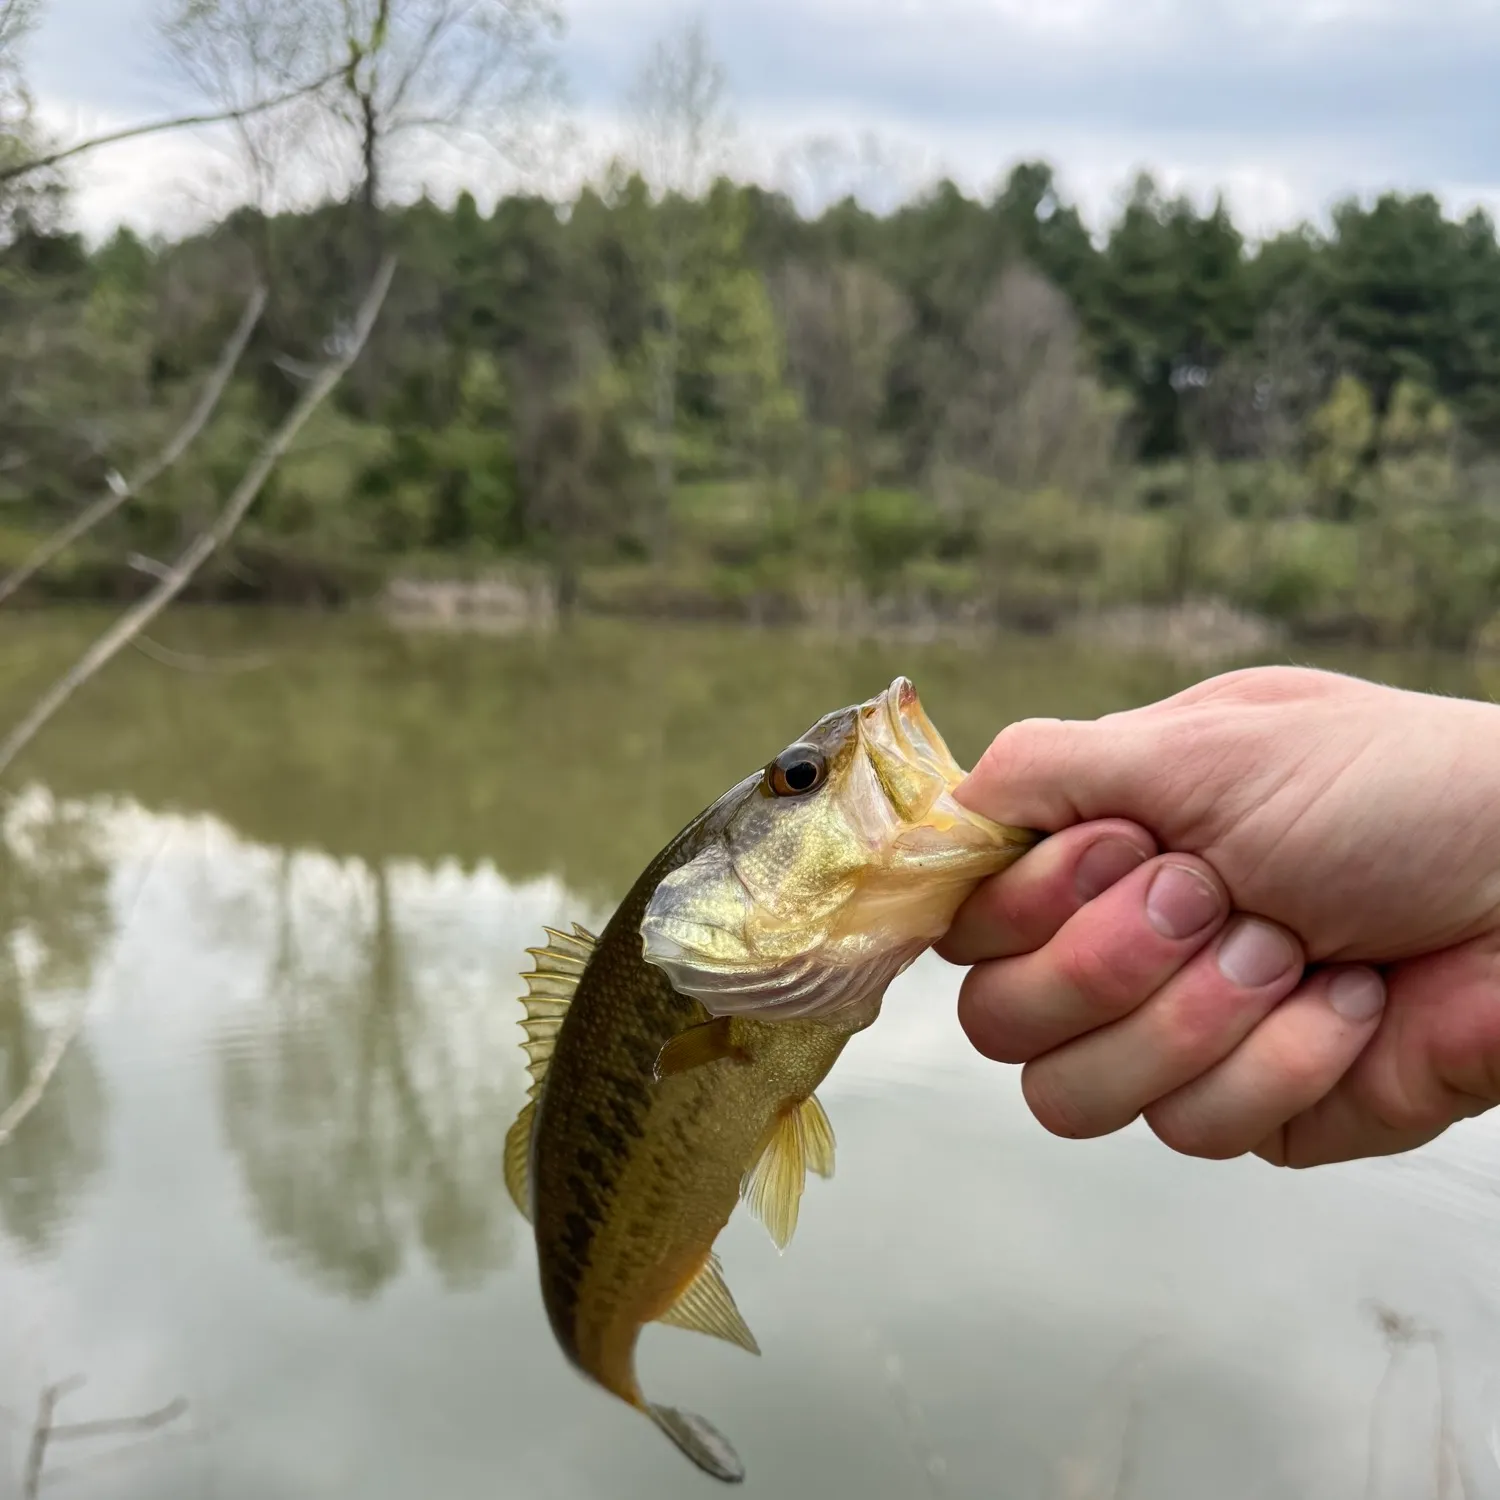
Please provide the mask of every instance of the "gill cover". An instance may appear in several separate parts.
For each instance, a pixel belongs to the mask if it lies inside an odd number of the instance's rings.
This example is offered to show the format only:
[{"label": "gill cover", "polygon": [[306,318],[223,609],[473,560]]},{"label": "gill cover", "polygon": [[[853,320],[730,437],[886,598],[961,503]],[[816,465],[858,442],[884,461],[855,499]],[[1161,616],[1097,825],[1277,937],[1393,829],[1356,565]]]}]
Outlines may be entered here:
[{"label": "gill cover", "polygon": [[[911,683],[899,677],[884,694],[826,716],[750,784],[712,841],[658,884],[641,923],[645,959],[665,971],[678,991],[698,1000],[712,1015],[816,1019],[854,1028],[872,1021],[888,984],[945,931],[962,900],[980,880],[1008,865],[1036,841],[1037,834],[996,824],[959,804],[952,795],[965,774],[923,711]],[[821,779],[781,770],[802,746],[814,753]]]}]

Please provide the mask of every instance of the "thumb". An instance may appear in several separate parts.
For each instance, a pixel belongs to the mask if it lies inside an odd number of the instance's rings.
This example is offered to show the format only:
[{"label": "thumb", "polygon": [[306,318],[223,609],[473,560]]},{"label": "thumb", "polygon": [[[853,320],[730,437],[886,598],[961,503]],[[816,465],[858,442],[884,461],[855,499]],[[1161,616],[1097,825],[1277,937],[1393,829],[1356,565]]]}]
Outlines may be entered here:
[{"label": "thumb", "polygon": [[1133,713],[1128,712],[1100,720],[1027,719],[1011,724],[998,735],[954,794],[960,803],[996,822],[1053,833],[1075,824],[1110,817],[1122,817],[1151,827],[1157,822],[1154,793],[1160,781],[1151,771],[1159,761]]}]

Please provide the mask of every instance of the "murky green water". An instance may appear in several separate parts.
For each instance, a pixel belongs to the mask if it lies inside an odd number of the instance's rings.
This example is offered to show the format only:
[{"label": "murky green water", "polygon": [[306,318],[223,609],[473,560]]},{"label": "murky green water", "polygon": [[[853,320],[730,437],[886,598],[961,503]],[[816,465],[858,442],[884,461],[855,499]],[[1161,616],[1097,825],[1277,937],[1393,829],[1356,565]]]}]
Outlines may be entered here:
[{"label": "murky green water", "polygon": [[[962,759],[1022,714],[1093,714],[1167,693],[1200,673],[1029,640],[963,647],[841,646],[797,636],[591,625],[570,638],[534,641],[395,634],[371,623],[180,616],[161,630],[174,665],[132,653],[69,708],[16,773],[0,851],[0,1111],[61,1028],[86,1008],[86,1023],[38,1107],[0,1156],[0,1496],[21,1494],[39,1395],[51,1382],[88,1376],[59,1406],[59,1423],[138,1416],[183,1397],[189,1410],[149,1432],[61,1434],[47,1451],[40,1492],[87,1500],[685,1497],[718,1493],[646,1423],[581,1382],[552,1345],[536,1293],[533,1249],[500,1184],[501,1139],[524,1093],[516,975],[544,922],[600,922],[650,854],[697,809],[824,711],[909,672]],[[958,975],[929,957],[894,985],[881,1024],[853,1044],[823,1091],[841,1146],[836,1179],[811,1183],[796,1241],[784,1257],[738,1215],[720,1244],[727,1274],[764,1357],[664,1327],[647,1331],[640,1361],[648,1390],[714,1418],[745,1457],[750,1494],[1022,1500],[1500,1496],[1500,1128],[1480,1119],[1418,1156],[1299,1175],[1174,1158],[1141,1129],[1082,1146],[1050,1139],[1024,1111],[1014,1073],[972,1055],[952,1015]],[[85,618],[0,619],[0,723],[87,638]],[[1415,684],[1483,692],[1460,666],[1344,662]]]}]

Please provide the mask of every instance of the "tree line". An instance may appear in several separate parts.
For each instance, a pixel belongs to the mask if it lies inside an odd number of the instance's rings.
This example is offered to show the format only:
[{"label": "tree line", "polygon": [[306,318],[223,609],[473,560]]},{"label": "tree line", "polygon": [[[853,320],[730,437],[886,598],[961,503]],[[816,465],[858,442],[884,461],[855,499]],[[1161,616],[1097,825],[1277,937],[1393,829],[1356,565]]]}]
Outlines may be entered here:
[{"label": "tree line", "polygon": [[[204,97],[230,111],[305,88],[289,105],[235,121],[246,200],[203,231],[150,245],[125,229],[94,249],[66,228],[67,181],[50,168],[0,185],[0,544],[16,553],[162,444],[261,285],[267,301],[213,419],[189,454],[32,584],[55,593],[127,589],[193,530],[324,356],[329,320],[388,253],[398,264],[386,303],[359,360],[267,482],[211,587],[221,594],[349,597],[401,571],[447,573],[513,564],[541,570],[563,606],[741,608],[795,616],[834,591],[1026,621],[1116,603],[1167,604],[1212,594],[1311,634],[1464,647],[1483,637],[1500,603],[1500,243],[1487,214],[1450,215],[1435,195],[1389,193],[1252,244],[1222,199],[1202,207],[1140,175],[1103,229],[1091,229],[1047,162],[1021,163],[986,197],[942,180],[886,213],[839,193],[815,210],[733,172],[725,74],[700,24],[677,29],[645,52],[627,108],[629,142],[566,199],[514,192],[484,211],[469,191],[448,202],[397,192],[403,137],[486,119],[505,150],[534,128],[547,92],[550,13],[539,5],[370,0],[336,6],[193,0],[163,13],[162,46]],[[15,108],[0,115],[0,161],[38,149]]]}]

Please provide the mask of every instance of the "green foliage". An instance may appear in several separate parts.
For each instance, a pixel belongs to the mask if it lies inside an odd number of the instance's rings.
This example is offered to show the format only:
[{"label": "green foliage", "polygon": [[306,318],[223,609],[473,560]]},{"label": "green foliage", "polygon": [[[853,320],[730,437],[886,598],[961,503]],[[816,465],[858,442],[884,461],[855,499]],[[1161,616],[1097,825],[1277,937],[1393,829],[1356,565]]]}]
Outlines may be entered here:
[{"label": "green foliage", "polygon": [[1341,375],[1326,403],[1310,418],[1307,437],[1309,453],[1308,471],[1322,505],[1326,511],[1346,518],[1353,503],[1355,486],[1374,444],[1378,425],[1371,393],[1355,376]]},{"label": "green foliage", "polygon": [[[562,600],[759,610],[844,590],[1038,619],[1099,605],[1223,598],[1302,630],[1467,645],[1496,614],[1499,484],[1484,458],[1500,445],[1500,245],[1487,217],[1450,220],[1430,195],[1342,205],[1326,232],[1303,227],[1250,247],[1221,201],[1201,207],[1140,177],[1103,234],[1092,238],[1045,163],[1030,162],[983,202],[944,182],[883,218],[848,200],[805,220],[779,194],[721,179],[695,197],[657,193],[618,163],[564,209],[536,197],[384,209],[379,229],[401,258],[389,301],[361,360],[274,474],[240,536],[254,567],[222,569],[224,587],[274,593],[277,570],[373,580],[407,567],[543,569]],[[213,421],[187,457],[45,582],[53,590],[137,586],[128,556],[169,557],[206,522],[300,390],[359,295],[368,220],[335,202],[267,219],[247,209],[180,243],[147,245],[125,230],[93,250],[38,214],[0,233],[0,489],[7,556],[157,452],[193,403],[259,272],[273,288],[269,309]]]}]

